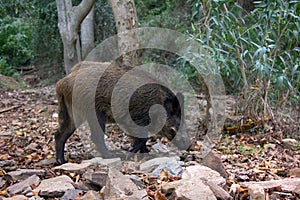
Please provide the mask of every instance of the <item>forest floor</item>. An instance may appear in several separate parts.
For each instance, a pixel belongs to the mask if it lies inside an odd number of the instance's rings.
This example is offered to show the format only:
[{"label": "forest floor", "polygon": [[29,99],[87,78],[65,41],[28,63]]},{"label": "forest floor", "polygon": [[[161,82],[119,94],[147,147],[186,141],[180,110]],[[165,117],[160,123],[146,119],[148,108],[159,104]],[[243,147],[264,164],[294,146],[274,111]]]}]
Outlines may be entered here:
[{"label": "forest floor", "polygon": [[[12,170],[19,168],[35,168],[47,160],[54,160],[55,155],[54,142],[54,133],[58,126],[57,103],[54,86],[45,87],[30,89],[6,90],[0,88],[0,161],[12,161],[14,164],[11,169]],[[275,125],[270,125],[266,126],[268,131],[262,131],[260,126],[257,122],[252,122],[250,131],[231,131],[230,127],[224,130],[223,136],[216,144],[216,151],[220,154],[222,161],[229,176],[228,180],[229,188],[231,184],[247,181],[255,181],[276,180],[287,177],[300,177],[299,170],[294,170],[300,168],[300,137],[299,126],[291,130],[299,132],[290,133],[284,130],[288,130],[288,126],[279,128]],[[69,139],[67,147],[68,162],[79,162],[84,159],[92,157],[91,151],[92,145],[88,147],[86,142],[82,134],[87,130],[79,130]],[[193,160],[197,161],[196,147],[190,152],[189,161]],[[115,142],[120,143],[124,143],[123,138],[114,138]],[[113,127],[107,128],[112,132],[119,132]],[[51,161],[47,167],[50,169],[55,165]],[[288,195],[283,193],[283,199],[289,199]],[[7,172],[0,169],[0,176]]]}]

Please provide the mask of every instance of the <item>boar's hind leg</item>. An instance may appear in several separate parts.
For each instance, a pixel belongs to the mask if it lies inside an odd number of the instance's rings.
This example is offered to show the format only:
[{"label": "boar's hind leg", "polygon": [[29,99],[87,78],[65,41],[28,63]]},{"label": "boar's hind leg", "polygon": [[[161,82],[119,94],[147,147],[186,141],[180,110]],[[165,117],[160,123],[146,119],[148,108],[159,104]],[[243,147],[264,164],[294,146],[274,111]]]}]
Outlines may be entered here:
[{"label": "boar's hind leg", "polygon": [[134,137],[134,140],[133,147],[130,148],[129,151],[135,153],[139,152],[142,153],[147,153],[149,152],[146,146],[147,138],[140,138]]},{"label": "boar's hind leg", "polygon": [[[56,160],[57,164],[61,164],[66,163],[66,161],[64,157],[64,150],[65,144],[67,140],[72,134],[75,130],[76,129],[73,121],[67,113],[61,113],[60,111],[59,115],[60,121],[60,126],[58,130],[55,134],[56,152]],[[63,117],[61,116],[64,115]]]},{"label": "boar's hind leg", "polygon": [[[108,149],[106,145],[104,140],[105,128],[105,115],[102,113],[98,113],[97,115],[98,121],[94,119],[88,119],[88,121],[91,131],[91,138],[97,149],[101,154],[103,158],[110,158],[114,157],[113,155]],[[99,126],[100,124],[100,128],[103,130],[99,130]]]}]

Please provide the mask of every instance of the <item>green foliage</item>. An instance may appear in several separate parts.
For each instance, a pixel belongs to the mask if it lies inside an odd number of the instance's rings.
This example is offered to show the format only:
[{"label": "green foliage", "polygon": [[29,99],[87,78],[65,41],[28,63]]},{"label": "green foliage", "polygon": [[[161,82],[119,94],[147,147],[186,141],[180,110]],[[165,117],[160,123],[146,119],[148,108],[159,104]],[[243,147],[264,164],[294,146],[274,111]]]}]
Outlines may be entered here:
[{"label": "green foliage", "polygon": [[240,145],[239,147],[238,145],[238,148],[241,153],[241,154],[246,155],[252,155],[259,151],[259,150],[258,148],[254,146],[251,148],[248,146],[244,146]]},{"label": "green foliage", "polygon": [[2,74],[8,76],[12,76],[14,74],[15,70],[9,66],[5,58],[0,57],[0,74]]},{"label": "green foliage", "polygon": [[12,74],[12,69],[19,66],[23,65],[31,59],[33,58],[33,53],[31,49],[32,34],[31,30],[33,26],[25,20],[21,18],[6,17],[1,19],[0,20],[0,46],[1,68],[1,73],[9,75]]},{"label": "green foliage", "polygon": [[95,4],[95,20],[94,24],[95,28],[95,35],[96,43],[99,43],[108,38],[116,34],[117,32],[115,24],[114,18],[111,7],[109,1],[105,0],[97,0]]},{"label": "green foliage", "polygon": [[[190,37],[197,40],[205,50],[204,53],[209,55],[218,63],[227,91],[231,93],[235,93],[239,92],[243,89],[250,89],[250,85],[258,85],[261,90],[261,95],[263,98],[267,91],[271,88],[270,99],[276,102],[283,95],[290,91],[299,96],[300,81],[300,75],[299,66],[300,60],[299,47],[300,41],[299,37],[300,29],[299,11],[300,11],[299,1],[272,0],[262,1],[255,1],[255,7],[253,11],[245,12],[242,7],[233,1],[210,0],[206,1],[194,0],[193,2],[193,30],[190,35]],[[242,77],[243,69],[246,76],[246,84]]]},{"label": "green foliage", "polygon": [[[1,65],[0,73],[8,75],[12,75],[16,73],[16,70],[25,65],[34,64],[39,70],[41,77],[47,77],[52,76],[54,69],[49,67],[45,68],[45,64],[51,66],[56,65],[62,62],[62,45],[57,25],[57,13],[55,1],[23,0],[13,0],[11,1],[0,2],[0,51]],[[43,69],[39,69],[39,67],[43,67]]]},{"label": "green foliage", "polygon": [[168,1],[152,0],[143,0],[139,1],[135,1],[136,5],[139,23],[140,23],[142,27],[148,26],[149,27],[159,27],[168,28],[182,32],[186,32],[190,27],[191,11],[191,6],[188,2],[184,1],[166,0]]},{"label": "green foliage", "polygon": [[32,14],[34,26],[32,31],[34,35],[33,45],[32,47],[34,52],[35,58],[33,63],[39,65],[47,63],[51,63],[62,62],[62,57],[63,49],[61,40],[57,25],[58,24],[56,4],[55,1],[47,2],[49,1],[35,1],[31,4],[33,4],[35,8]]}]

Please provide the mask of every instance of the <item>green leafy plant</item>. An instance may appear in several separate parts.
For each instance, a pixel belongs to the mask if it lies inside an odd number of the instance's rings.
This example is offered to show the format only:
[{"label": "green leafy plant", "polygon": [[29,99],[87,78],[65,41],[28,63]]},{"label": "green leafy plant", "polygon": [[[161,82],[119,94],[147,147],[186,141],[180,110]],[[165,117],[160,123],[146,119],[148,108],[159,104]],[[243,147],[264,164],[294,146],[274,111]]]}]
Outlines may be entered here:
[{"label": "green leafy plant", "polygon": [[[299,98],[300,73],[299,68],[300,59],[299,48],[300,41],[299,36],[300,29],[299,16],[300,7],[298,1],[271,0],[263,1],[255,1],[255,8],[247,13],[236,1],[212,0],[203,1],[198,0],[192,1],[193,7],[193,18],[192,31],[189,36],[198,41],[201,45],[205,56],[209,56],[217,62],[228,93],[235,94],[242,92],[245,99],[243,112],[252,115],[257,118],[263,119],[266,114],[274,118],[272,107],[278,103],[283,98],[289,100],[296,106]],[[285,103],[282,104],[283,108]]]},{"label": "green leafy plant", "polygon": [[[20,18],[4,17],[6,18],[0,19],[0,55],[2,58],[2,72],[5,74],[12,74],[11,70],[19,66],[23,65],[31,59],[33,58],[32,50],[30,48],[32,37],[31,28],[32,30],[31,24]],[[4,67],[8,68],[6,73]]]}]

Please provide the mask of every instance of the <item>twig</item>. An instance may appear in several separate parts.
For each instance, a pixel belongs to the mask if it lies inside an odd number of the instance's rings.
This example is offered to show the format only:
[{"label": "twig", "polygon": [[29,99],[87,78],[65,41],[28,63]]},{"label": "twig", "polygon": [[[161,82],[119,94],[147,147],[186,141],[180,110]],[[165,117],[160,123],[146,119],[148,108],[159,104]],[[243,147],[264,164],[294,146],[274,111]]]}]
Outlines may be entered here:
[{"label": "twig", "polygon": [[16,109],[20,107],[21,107],[21,105],[18,105],[14,106],[0,110],[0,114],[10,111],[14,109]]}]

